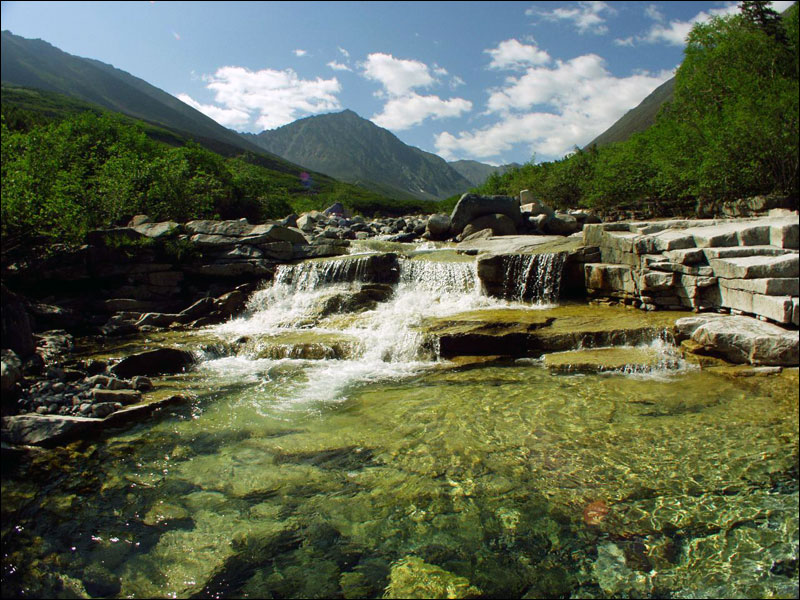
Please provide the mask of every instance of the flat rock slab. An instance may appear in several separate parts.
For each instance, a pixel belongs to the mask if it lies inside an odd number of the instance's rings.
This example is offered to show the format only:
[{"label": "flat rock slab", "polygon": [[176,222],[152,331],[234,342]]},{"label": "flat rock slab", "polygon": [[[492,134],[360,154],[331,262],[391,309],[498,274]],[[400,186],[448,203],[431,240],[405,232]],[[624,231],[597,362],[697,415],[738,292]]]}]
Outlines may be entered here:
[{"label": "flat rock slab", "polygon": [[583,245],[580,238],[565,238],[561,236],[533,235],[511,235],[507,236],[496,236],[486,239],[466,241],[458,244],[458,250],[476,250],[480,253],[503,254],[528,254],[542,252],[556,252],[579,247]]},{"label": "flat rock slab", "polygon": [[117,427],[142,420],[157,410],[167,406],[185,403],[190,400],[189,396],[176,395],[124,408],[101,419],[70,416],[28,414],[2,418],[2,442],[18,445],[34,445],[51,447],[69,442],[76,439],[95,436],[113,427]]},{"label": "flat rock slab", "polygon": [[619,307],[576,305],[564,305],[540,310],[512,309],[473,311],[429,321],[422,326],[423,331],[437,340],[441,356],[445,358],[468,355],[477,356],[492,355],[518,357],[539,356],[547,352],[555,352],[597,347],[628,346],[651,342],[666,331],[671,331],[676,320],[691,313],[675,312],[647,312]]},{"label": "flat rock slab", "polygon": [[713,270],[715,275],[722,278],[733,279],[787,278],[797,278],[800,274],[800,260],[797,254],[792,253],[779,256],[758,256],[711,259],[709,263]]},{"label": "flat rock slab", "polygon": [[708,314],[679,319],[675,324],[676,338],[690,338],[705,348],[705,352],[721,356],[732,363],[760,365],[785,366],[797,366],[799,361],[798,349],[800,336],[798,332],[784,329],[779,326],[748,317]]},{"label": "flat rock slab", "polygon": [[617,348],[600,348],[545,354],[544,359],[544,365],[550,370],[563,373],[578,372],[588,373],[607,372],[645,372],[653,370],[661,366],[668,367],[675,361],[667,361],[662,354],[653,349],[645,347],[619,347]]}]

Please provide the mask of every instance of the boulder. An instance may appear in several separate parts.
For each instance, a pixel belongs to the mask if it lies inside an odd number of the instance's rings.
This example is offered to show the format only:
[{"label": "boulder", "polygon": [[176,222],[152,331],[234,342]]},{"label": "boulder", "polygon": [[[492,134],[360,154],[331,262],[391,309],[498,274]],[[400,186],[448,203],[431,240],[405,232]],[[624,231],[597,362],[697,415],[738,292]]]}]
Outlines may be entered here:
[{"label": "boulder", "polygon": [[449,215],[439,214],[434,214],[429,217],[426,226],[426,230],[429,239],[437,241],[446,239],[449,235],[451,225],[451,221]]},{"label": "boulder", "polygon": [[459,235],[470,222],[483,215],[502,214],[510,218],[515,226],[522,224],[522,215],[520,209],[519,198],[507,196],[485,196],[467,193],[462,195],[451,214],[451,225],[450,234]]},{"label": "boulder", "polygon": [[549,216],[555,215],[555,211],[550,207],[535,198],[532,192],[528,190],[521,190],[519,197],[522,212],[530,213],[530,216],[536,216],[542,214]]},{"label": "boulder", "polygon": [[275,224],[268,224],[264,225],[256,225],[240,240],[245,243],[256,244],[274,242],[288,242],[292,244],[307,244],[308,241],[300,230],[293,228]]},{"label": "boulder", "polygon": [[493,235],[497,236],[512,235],[516,235],[517,231],[516,227],[512,219],[503,214],[493,214],[481,216],[472,221],[465,226],[461,234],[463,239],[482,230],[490,230]]},{"label": "boulder", "polygon": [[690,339],[702,346],[707,353],[718,355],[733,363],[747,363],[757,365],[798,366],[798,332],[786,330],[776,325],[745,316],[731,316],[715,314],[705,314],[681,319],[675,322],[676,340]]},{"label": "boulder", "polygon": [[163,222],[154,223],[146,222],[130,226],[136,231],[146,237],[155,239],[160,238],[166,238],[178,233],[180,229],[180,225],[178,223],[170,221]]},{"label": "boulder", "polygon": [[215,235],[229,237],[240,237],[249,234],[253,227],[245,218],[237,220],[221,221],[198,220],[192,221],[185,224],[185,228],[188,233],[193,234]]},{"label": "boulder", "polygon": [[545,233],[555,235],[571,235],[581,230],[581,225],[574,216],[562,213],[558,213],[551,216],[545,221],[543,225]]},{"label": "boulder", "polygon": [[162,348],[131,355],[121,361],[110,370],[115,376],[127,379],[139,375],[152,376],[156,375],[180,373],[195,363],[194,355],[187,351],[171,348]]},{"label": "boulder", "polygon": [[309,214],[305,214],[296,219],[296,226],[302,231],[309,233],[313,231],[317,223],[317,219],[313,215]]},{"label": "boulder", "polygon": [[18,356],[24,359],[32,354],[35,348],[30,320],[25,307],[20,297],[10,291],[3,285],[0,289],[2,310],[0,316],[2,347],[13,350]]}]

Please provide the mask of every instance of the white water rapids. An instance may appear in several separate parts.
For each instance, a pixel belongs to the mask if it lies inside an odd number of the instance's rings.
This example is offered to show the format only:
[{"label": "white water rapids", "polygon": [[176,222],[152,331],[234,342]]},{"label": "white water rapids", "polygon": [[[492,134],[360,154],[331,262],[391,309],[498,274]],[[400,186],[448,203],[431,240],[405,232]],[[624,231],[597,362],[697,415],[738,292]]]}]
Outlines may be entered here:
[{"label": "white water rapids", "polygon": [[285,393],[277,403],[287,405],[337,401],[344,398],[349,387],[354,385],[410,376],[436,364],[435,350],[425,346],[425,336],[417,329],[425,320],[474,310],[511,307],[535,309],[547,306],[509,302],[489,297],[482,293],[475,262],[454,262],[400,259],[399,279],[390,298],[372,310],[350,315],[335,315],[321,320],[312,318],[321,303],[335,293],[357,290],[364,273],[356,258],[324,261],[310,261],[292,266],[279,266],[273,281],[252,296],[246,315],[216,327],[214,333],[227,341],[253,336],[277,339],[292,333],[325,336],[339,336],[353,340],[357,348],[352,357],[339,360],[271,359],[255,357],[246,353],[205,362],[203,368],[224,379],[257,384],[269,380],[282,379]]}]

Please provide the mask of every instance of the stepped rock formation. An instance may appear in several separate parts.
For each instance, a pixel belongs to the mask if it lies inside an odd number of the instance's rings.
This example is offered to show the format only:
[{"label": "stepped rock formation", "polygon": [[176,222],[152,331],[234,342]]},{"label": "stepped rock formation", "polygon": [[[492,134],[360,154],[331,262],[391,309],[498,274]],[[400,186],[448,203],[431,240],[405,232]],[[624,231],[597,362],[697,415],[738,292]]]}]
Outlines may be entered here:
[{"label": "stepped rock formation", "polygon": [[584,244],[599,247],[602,262],[587,264],[584,268],[588,295],[611,297],[638,304],[647,309],[661,308],[734,311],[765,318],[780,324],[797,326],[800,321],[798,305],[798,220],[795,213],[761,219],[715,220],[673,220],[669,221],[593,224],[584,227]]}]

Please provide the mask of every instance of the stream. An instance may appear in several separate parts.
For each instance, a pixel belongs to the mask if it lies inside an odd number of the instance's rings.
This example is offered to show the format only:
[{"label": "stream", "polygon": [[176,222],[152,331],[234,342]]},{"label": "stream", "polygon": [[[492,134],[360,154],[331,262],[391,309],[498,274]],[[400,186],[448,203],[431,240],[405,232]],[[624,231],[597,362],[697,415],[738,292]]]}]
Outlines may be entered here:
[{"label": "stream", "polygon": [[[430,246],[400,258],[396,285],[370,283],[360,255],[279,267],[274,279],[253,295],[245,315],[214,327],[113,341],[85,350],[85,356],[114,357],[123,348],[176,344],[194,350],[200,361],[192,372],[159,379],[156,394],[192,393],[195,401],[99,439],[4,460],[2,487],[2,597],[241,598],[490,597],[646,597],[697,598],[798,597],[798,369],[766,377],[737,377],[685,364],[661,335],[643,345],[662,358],[646,368],[624,368],[602,373],[553,371],[540,358],[445,360],[427,328],[431,322],[466,315],[560,315],[570,311],[592,317],[597,307],[558,305],[562,258],[551,254],[517,264],[510,301],[483,295],[474,258]],[[364,303],[351,311],[354,295]]]}]

